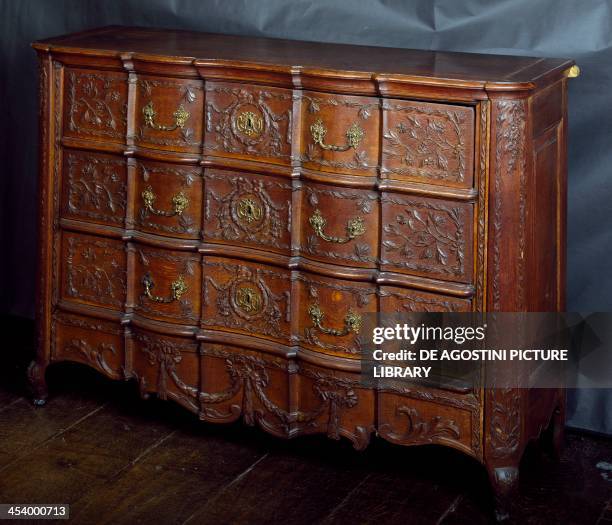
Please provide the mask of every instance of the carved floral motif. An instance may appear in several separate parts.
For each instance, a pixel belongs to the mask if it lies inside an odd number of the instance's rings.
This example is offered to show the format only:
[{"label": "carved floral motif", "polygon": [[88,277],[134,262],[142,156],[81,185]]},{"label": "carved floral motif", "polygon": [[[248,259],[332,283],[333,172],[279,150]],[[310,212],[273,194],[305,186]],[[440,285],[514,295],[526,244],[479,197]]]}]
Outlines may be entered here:
[{"label": "carved floral motif", "polygon": [[125,137],[127,122],[127,85],[125,77],[111,74],[91,73],[71,71],[68,74],[68,85],[67,89],[68,99],[68,129],[74,133],[108,138],[122,141]]},{"label": "carved floral motif", "polygon": [[125,299],[126,287],[125,254],[122,244],[115,241],[81,236],[69,236],[67,240],[68,249],[65,262],[66,290],[68,296],[85,301],[118,308],[122,308]]},{"label": "carved floral motif", "polygon": [[463,182],[466,174],[466,145],[465,138],[471,131],[467,118],[469,109],[439,109],[430,105],[403,102],[398,104],[385,103],[383,107],[393,124],[383,131],[383,157],[386,170],[398,174],[408,174],[428,179],[459,182]]},{"label": "carved floral motif", "polygon": [[440,274],[458,277],[463,277],[465,271],[464,262],[467,243],[464,230],[465,216],[465,208],[462,207],[422,201],[399,200],[385,195],[381,202],[402,206],[401,211],[395,217],[395,221],[383,225],[384,239],[382,243],[383,250],[382,263],[430,274]]},{"label": "carved floral motif", "polygon": [[95,220],[110,222],[116,224],[123,224],[124,217],[127,204],[127,192],[125,176],[125,161],[89,154],[85,155],[71,152],[67,156],[68,211],[72,214]]}]

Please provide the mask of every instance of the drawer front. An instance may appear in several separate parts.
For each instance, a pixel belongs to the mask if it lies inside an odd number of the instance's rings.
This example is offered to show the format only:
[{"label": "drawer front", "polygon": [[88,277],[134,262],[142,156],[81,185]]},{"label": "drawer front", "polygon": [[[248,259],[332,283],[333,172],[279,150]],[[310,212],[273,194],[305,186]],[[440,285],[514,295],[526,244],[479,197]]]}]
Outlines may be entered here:
[{"label": "drawer front", "polygon": [[382,171],[384,176],[395,179],[409,180],[431,184],[460,187],[471,187],[473,183],[474,139],[474,110],[468,107],[410,101],[385,100],[383,104]]},{"label": "drawer front", "polygon": [[86,70],[67,68],[65,72],[63,135],[68,137],[116,143],[124,143],[126,139],[127,123],[127,107],[128,93],[127,74],[120,72]]},{"label": "drawer front", "polygon": [[382,228],[381,267],[385,270],[394,271],[458,282],[469,283],[473,281],[473,204],[436,199],[429,199],[388,194],[383,194],[381,199],[382,211]]},{"label": "drawer front", "polygon": [[135,245],[131,248],[135,254],[134,270],[135,274],[134,284],[135,288],[135,312],[156,320],[195,325],[199,321],[200,309],[201,266],[199,256],[192,253],[160,249],[139,245]]},{"label": "drawer front", "polygon": [[459,298],[441,294],[425,292],[403,288],[387,286],[382,286],[379,291],[380,297],[380,311],[384,313],[438,312],[464,312],[471,311],[471,299]]},{"label": "drawer front", "polygon": [[290,317],[291,313],[290,294],[291,281],[289,271],[266,265],[216,257],[204,257],[203,264],[204,277],[203,286],[203,296],[202,325],[207,328],[253,335],[287,344],[290,339]]},{"label": "drawer front", "polygon": [[292,95],[291,90],[222,82],[206,82],[206,120],[205,153],[225,157],[247,158],[254,157],[272,163],[290,165],[292,133]]},{"label": "drawer front", "polygon": [[201,381],[202,419],[214,422],[232,422],[242,416],[246,424],[252,425],[256,422],[273,433],[282,437],[288,437],[291,430],[292,420],[289,409],[289,363],[284,359],[245,349],[218,344],[203,343],[201,347]]},{"label": "drawer front", "polygon": [[165,336],[140,329],[133,329],[131,340],[133,347],[131,372],[137,378],[142,395],[154,392],[161,399],[171,399],[176,401],[194,412],[199,412],[199,362],[198,345],[195,341],[185,338]]},{"label": "drawer front", "polygon": [[379,210],[379,202],[377,193],[371,191],[342,188],[319,184],[305,183],[302,189],[301,200],[301,252],[309,258],[337,264],[345,264],[361,267],[376,267],[378,254]]},{"label": "drawer front", "polygon": [[378,98],[336,95],[311,92],[304,92],[302,98],[301,121],[302,125],[301,156],[304,167],[322,171],[361,175],[375,175],[379,157],[379,128],[380,116]]},{"label": "drawer front", "polygon": [[123,242],[96,236],[63,231],[61,264],[62,270],[61,296],[64,300],[119,310],[123,310],[126,298],[127,277],[126,272],[126,250]]},{"label": "drawer front", "polygon": [[139,230],[150,233],[175,237],[198,239],[200,235],[201,213],[202,169],[193,167],[183,167],[170,164],[144,161],[137,161],[136,166],[137,174],[136,178],[134,215],[136,226]]},{"label": "drawer front", "polygon": [[51,352],[53,361],[73,361],[92,366],[105,375],[113,379],[123,378],[124,358],[123,332],[119,324],[88,317],[58,312],[54,317],[53,335]]},{"label": "drawer front", "polygon": [[249,246],[289,254],[291,239],[291,212],[292,190],[291,183],[283,178],[221,170],[205,169],[205,184],[203,237],[205,241],[219,242],[225,244]]},{"label": "drawer front", "polygon": [[61,216],[67,218],[92,222],[123,228],[127,204],[127,186],[126,161],[120,157],[85,151],[67,149],[63,153],[63,166],[61,208]]},{"label": "drawer front", "polygon": [[318,352],[346,357],[359,358],[364,341],[361,329],[364,314],[377,312],[377,301],[376,290],[374,284],[348,281],[304,273],[300,273],[296,276],[299,307],[296,313],[300,343],[306,348]]},{"label": "drawer front", "polygon": [[200,153],[202,140],[203,102],[204,97],[202,81],[189,80],[159,77],[139,76],[136,93],[136,132],[135,143],[140,146],[157,149],[196,153]]}]

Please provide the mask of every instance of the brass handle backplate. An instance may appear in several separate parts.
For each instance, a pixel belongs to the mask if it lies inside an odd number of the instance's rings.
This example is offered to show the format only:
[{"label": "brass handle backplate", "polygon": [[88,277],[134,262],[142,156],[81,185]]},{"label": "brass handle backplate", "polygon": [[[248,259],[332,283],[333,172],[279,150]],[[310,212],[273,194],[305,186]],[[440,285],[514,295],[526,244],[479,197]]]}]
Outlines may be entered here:
[{"label": "brass handle backplate", "polygon": [[316,209],[313,214],[309,219],[309,223],[317,235],[324,240],[333,243],[344,244],[365,233],[366,229],[364,223],[363,218],[359,217],[348,220],[346,227],[346,237],[337,237],[328,235],[323,231],[327,223],[320,210]]},{"label": "brass handle backplate", "polygon": [[142,283],[144,287],[144,295],[152,301],[159,303],[169,303],[180,300],[181,296],[187,292],[188,288],[182,275],[181,275],[170,284],[171,293],[170,297],[163,297],[155,295],[152,292],[155,286],[153,279],[148,272],[142,279]]},{"label": "brass handle backplate", "polygon": [[189,112],[185,110],[184,106],[181,104],[173,114],[174,120],[174,124],[168,126],[159,124],[155,122],[157,114],[154,108],[153,102],[149,100],[149,103],[143,107],[144,125],[160,131],[172,131],[180,128],[182,129],[190,116]]},{"label": "brass handle backplate", "polygon": [[167,217],[170,217],[182,214],[188,206],[189,200],[183,192],[180,192],[174,195],[171,200],[172,204],[172,211],[168,211],[158,210],[154,208],[154,203],[157,198],[151,186],[149,186],[143,190],[141,194],[144,202],[144,208],[149,212],[155,215]]},{"label": "brass handle backplate", "polygon": [[346,133],[347,143],[341,146],[325,144],[324,141],[327,130],[321,119],[317,119],[310,127],[310,130],[314,143],[323,149],[328,150],[341,152],[349,150],[351,148],[356,149],[361,141],[365,133],[361,127],[356,123],[354,123],[347,129]]},{"label": "brass handle backplate", "polygon": [[336,329],[324,327],[322,324],[325,314],[317,304],[311,304],[308,309],[309,314],[314,327],[315,327],[321,332],[325,334],[340,337],[348,335],[352,332],[358,334],[361,328],[362,322],[362,316],[356,313],[350,309],[344,319],[344,325],[343,329]]}]

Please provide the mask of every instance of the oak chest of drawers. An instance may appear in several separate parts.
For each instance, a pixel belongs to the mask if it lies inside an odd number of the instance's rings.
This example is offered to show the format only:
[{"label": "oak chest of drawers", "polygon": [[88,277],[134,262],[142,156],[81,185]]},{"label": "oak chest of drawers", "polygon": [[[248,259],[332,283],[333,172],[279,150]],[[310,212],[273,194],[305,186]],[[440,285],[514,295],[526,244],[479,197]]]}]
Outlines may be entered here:
[{"label": "oak chest of drawers", "polygon": [[518,464],[526,443],[553,421],[558,446],[564,419],[563,390],[481,389],[450,391],[423,387],[386,392],[363,388],[359,382],[360,329],[364,313],[407,311],[553,311],[565,308],[566,82],[576,71],[573,61],[370,48],[120,27],[109,27],[34,43],[40,59],[40,255],[38,297],[38,357],[29,369],[37,403],[46,399],[45,368],[51,363],[68,360],[90,365],[112,379],[136,379],[144,396],[153,393],[180,403],[206,421],[227,422],[240,418],[283,438],[322,431],[334,439],[344,435],[362,450],[374,434],[403,445],[434,443],[453,447],[485,464],[501,506],[517,482]]}]

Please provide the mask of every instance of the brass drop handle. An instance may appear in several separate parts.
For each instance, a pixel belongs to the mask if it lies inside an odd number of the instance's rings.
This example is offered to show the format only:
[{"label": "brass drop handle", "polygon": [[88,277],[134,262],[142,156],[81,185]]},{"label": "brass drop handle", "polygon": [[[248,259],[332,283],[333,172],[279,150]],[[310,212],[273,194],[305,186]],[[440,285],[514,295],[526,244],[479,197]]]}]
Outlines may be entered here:
[{"label": "brass drop handle", "polygon": [[190,116],[189,112],[185,110],[184,106],[181,104],[173,114],[174,120],[174,124],[169,126],[158,124],[154,121],[157,115],[152,101],[149,101],[149,103],[143,107],[144,125],[160,131],[172,131],[178,128],[182,129]]},{"label": "brass drop handle", "polygon": [[321,119],[317,119],[310,127],[310,130],[314,143],[323,149],[328,150],[341,152],[349,150],[351,148],[356,149],[361,141],[365,133],[363,129],[356,123],[354,123],[347,129],[346,134],[347,142],[345,145],[341,146],[325,144],[324,141],[327,130]]},{"label": "brass drop handle", "polygon": [[157,198],[151,186],[149,186],[143,190],[141,194],[144,202],[144,208],[151,213],[159,216],[170,217],[182,214],[188,206],[189,200],[183,192],[180,192],[174,195],[171,200],[172,204],[172,211],[168,211],[158,210],[154,208],[154,203]]},{"label": "brass drop handle", "polygon": [[152,301],[159,303],[170,303],[174,301],[178,301],[181,297],[181,296],[187,292],[188,288],[182,275],[181,275],[170,284],[171,293],[170,297],[163,297],[155,295],[152,292],[155,286],[152,276],[148,273],[142,278],[142,283],[144,287],[144,295]]},{"label": "brass drop handle", "polygon": [[362,322],[362,317],[350,309],[344,319],[344,326],[341,330],[330,328],[325,328],[322,324],[325,314],[317,304],[311,304],[308,309],[309,314],[314,327],[316,327],[321,333],[339,337],[345,336],[352,332],[358,334],[361,328]]},{"label": "brass drop handle", "polygon": [[358,217],[348,220],[346,227],[346,237],[337,237],[328,235],[323,231],[327,223],[320,210],[316,209],[313,214],[309,219],[310,224],[317,236],[328,242],[344,244],[365,233],[365,227],[363,219],[364,218]]}]

